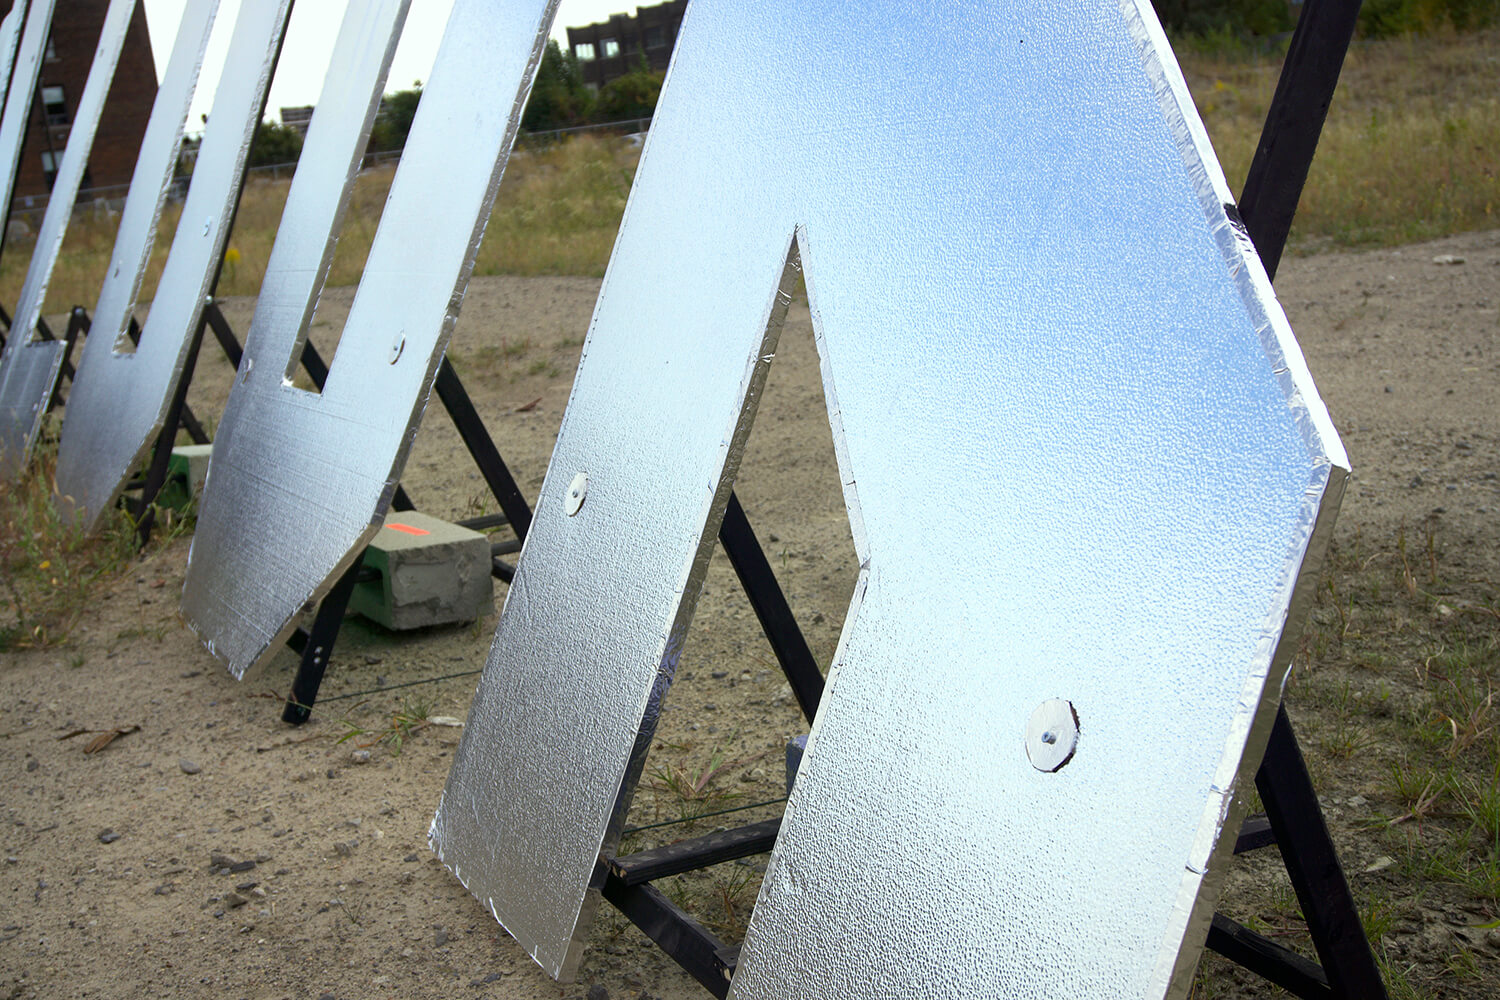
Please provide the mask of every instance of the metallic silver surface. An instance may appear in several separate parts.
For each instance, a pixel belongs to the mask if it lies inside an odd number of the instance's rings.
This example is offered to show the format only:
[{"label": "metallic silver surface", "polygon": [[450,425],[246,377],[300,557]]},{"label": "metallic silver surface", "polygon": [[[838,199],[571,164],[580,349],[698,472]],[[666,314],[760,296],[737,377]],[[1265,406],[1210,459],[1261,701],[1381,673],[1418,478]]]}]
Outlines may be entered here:
[{"label": "metallic silver surface", "polygon": [[[290,379],[325,273],[344,185],[360,158],[380,84],[372,80],[374,51],[339,44],[347,70],[332,70],[315,116],[247,342],[244,360],[218,431],[184,587],[183,612],[206,646],[237,676],[278,647],[304,606],[320,598],[381,525],[452,328],[552,18],[556,0],[457,0],[386,203],[326,386],[320,395],[293,388]],[[381,46],[392,10],[370,3],[351,13],[344,30],[368,31],[372,46]]]},{"label": "metallic silver surface", "polygon": [[292,0],[260,0],[240,8],[179,223],[137,349],[120,354],[150,248],[150,235],[159,216],[192,86],[202,61],[201,50],[177,58],[190,18],[204,17],[203,4],[189,3],[169,67],[153,110],[122,217],[117,243],[68,400],[56,473],[59,507],[92,528],[112,504],[161,429],[221,258],[251,141],[270,80]]},{"label": "metallic silver surface", "polygon": [[32,0],[25,14],[24,29],[15,18],[18,10],[26,5],[16,2],[4,26],[7,34],[20,30],[19,44],[8,40],[8,47],[14,47],[14,56],[10,66],[3,113],[0,117],[0,205],[8,205],[13,194],[17,167],[21,156],[47,36],[50,30],[55,0]]},{"label": "metallic silver surface", "polygon": [[65,348],[63,342],[32,340],[84,173],[106,99],[137,0],[111,0],[100,32],[91,69],[69,128],[67,144],[57,170],[13,317],[4,354],[0,359],[0,479],[15,479],[25,467],[59,372]]},{"label": "metallic silver surface", "polygon": [[[8,92],[26,12],[25,0],[13,4],[0,21],[0,108],[8,99]],[[0,149],[8,148],[0,144]],[[1,243],[4,236],[0,236]]]},{"label": "metallic silver surface", "polygon": [[[1186,991],[1246,783],[1262,750],[1292,643],[1280,642],[1300,571],[1311,568],[1348,464],[1259,262],[1225,212],[1229,193],[1149,6],[1135,2],[852,5],[834,0],[698,0],[689,8],[608,271],[555,453],[431,835],[444,860],[548,970],[567,974],[586,935],[599,851],[611,851],[675,664],[774,343],[789,246],[805,268],[835,442],[862,576],[731,990],[738,997],[1161,997]],[[1054,774],[1036,770],[1018,744],[1037,704],[1070,698],[1084,727],[1074,759]],[[589,471],[588,503],[571,519],[560,500],[579,469]]]}]

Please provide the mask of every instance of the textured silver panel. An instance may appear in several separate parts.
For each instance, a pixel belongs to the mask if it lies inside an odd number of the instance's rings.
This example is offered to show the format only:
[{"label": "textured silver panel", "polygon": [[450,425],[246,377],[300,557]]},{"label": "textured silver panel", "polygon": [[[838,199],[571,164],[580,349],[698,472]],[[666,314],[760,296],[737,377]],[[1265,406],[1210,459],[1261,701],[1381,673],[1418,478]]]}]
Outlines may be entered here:
[{"label": "textured silver panel", "polygon": [[3,115],[0,119],[0,205],[8,205],[13,193],[17,167],[21,155],[47,36],[50,29],[55,0],[32,0],[26,11],[24,30],[16,19],[24,4],[16,3],[3,26],[7,37],[20,30],[19,46],[11,37],[5,39],[15,56],[9,67],[9,84],[6,90]]},{"label": "textured silver panel", "polygon": [[[236,382],[219,428],[184,585],[183,612],[204,643],[237,676],[277,648],[304,606],[320,597],[379,528],[417,427],[458,310],[555,8],[555,0],[457,0],[400,163],[323,393],[295,389],[286,375],[304,338],[326,266],[341,186],[364,144],[353,133],[355,122],[324,121],[324,95],[312,128],[329,130],[302,154],[320,178],[293,192],[307,213],[288,207]],[[336,104],[358,123],[379,91],[329,72]]]},{"label": "textured silver panel", "polygon": [[[22,29],[25,19],[26,5],[23,1],[13,4],[0,21],[0,107],[7,99]],[[0,145],[0,150],[5,150],[9,147]],[[0,152],[0,157],[4,157],[6,153]]]},{"label": "textured silver panel", "polygon": [[88,159],[107,95],[137,0],[112,0],[102,25],[90,73],[71,122],[66,147],[57,171],[14,313],[4,355],[0,359],[0,479],[14,479],[25,466],[60,369],[64,351],[63,342],[32,340]]},{"label": "textured silver panel", "polygon": [[[1240,804],[1234,793],[1255,769],[1286,666],[1279,645],[1297,581],[1339,496],[1347,463],[1260,264],[1225,210],[1229,194],[1150,7],[1136,2],[851,5],[835,0],[696,0],[687,13],[533,523],[431,834],[441,856],[548,970],[567,973],[586,930],[598,852],[611,850],[683,638],[775,340],[784,262],[803,263],[861,578],[732,989],[748,997],[1157,997],[1184,992]],[[1044,738],[1075,740],[1070,758],[1027,753],[1033,716]],[[585,471],[588,498],[570,518],[565,491]]]},{"label": "textured silver panel", "polygon": [[[152,189],[152,180],[169,177],[170,166],[157,158],[177,145],[159,133],[180,130],[185,107],[164,107],[160,90],[124,211],[120,234],[70,395],[60,445],[57,473],[59,507],[93,527],[113,502],[162,427],[217,268],[230,225],[251,140],[260,115],[292,0],[260,0],[241,5],[181,216],[137,349],[132,353],[116,353],[128,327],[150,242],[136,243],[139,233],[155,227],[164,193]],[[142,250],[141,256],[120,260],[123,240],[129,237],[128,250]],[[183,93],[175,79],[168,104]],[[173,114],[179,117],[158,124],[158,117]]]}]

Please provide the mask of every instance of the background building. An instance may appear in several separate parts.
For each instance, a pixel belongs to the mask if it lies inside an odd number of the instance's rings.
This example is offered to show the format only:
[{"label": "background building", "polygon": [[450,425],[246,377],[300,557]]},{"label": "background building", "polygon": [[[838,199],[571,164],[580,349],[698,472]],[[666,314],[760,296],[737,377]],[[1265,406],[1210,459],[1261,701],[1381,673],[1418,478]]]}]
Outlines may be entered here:
[{"label": "background building", "polygon": [[651,71],[666,71],[688,0],[669,0],[661,4],[638,7],[636,15],[614,14],[607,21],[567,29],[569,47],[576,58],[585,83],[597,88],[638,68],[643,56]]},{"label": "background building", "polygon": [[[109,0],[57,0],[20,160],[13,204],[23,208],[48,192],[65,150],[76,110],[86,85]],[[137,3],[84,176],[83,188],[129,184],[156,94],[157,78],[142,4]],[[0,16],[11,9],[12,0],[0,0]]]}]

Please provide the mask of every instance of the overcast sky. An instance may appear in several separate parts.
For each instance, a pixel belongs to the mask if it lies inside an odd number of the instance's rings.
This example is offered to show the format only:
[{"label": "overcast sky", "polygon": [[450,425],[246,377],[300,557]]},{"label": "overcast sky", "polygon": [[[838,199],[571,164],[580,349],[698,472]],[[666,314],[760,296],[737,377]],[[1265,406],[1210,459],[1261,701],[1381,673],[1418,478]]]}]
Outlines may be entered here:
[{"label": "overcast sky", "polygon": [[[295,4],[267,106],[267,116],[277,119],[280,107],[316,104],[335,38],[346,6],[344,0],[304,0]],[[406,26],[390,72],[387,91],[409,88],[414,81],[427,79],[453,0],[412,0]],[[241,0],[221,0],[214,31],[188,126],[190,130],[199,127],[200,116],[210,110],[222,60]],[[634,13],[637,5],[623,0],[561,0],[554,23],[553,38],[566,45],[565,28],[607,19],[611,13]],[[164,69],[185,0],[143,0],[158,74]]]}]

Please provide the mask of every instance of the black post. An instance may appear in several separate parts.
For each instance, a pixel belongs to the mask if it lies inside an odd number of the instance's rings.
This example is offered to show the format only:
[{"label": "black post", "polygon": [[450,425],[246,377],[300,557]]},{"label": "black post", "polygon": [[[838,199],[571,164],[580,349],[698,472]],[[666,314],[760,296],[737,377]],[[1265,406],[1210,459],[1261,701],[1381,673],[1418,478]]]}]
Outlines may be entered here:
[{"label": "black post", "polygon": [[308,720],[325,672],[332,647],[342,624],[342,620],[362,567],[362,558],[357,556],[322,601],[310,631],[304,638],[299,635],[291,644],[295,648],[300,644],[301,661],[282,715],[283,721],[298,726]]},{"label": "black post", "polygon": [[49,411],[63,404],[62,389],[63,380],[72,381],[76,372],[70,358],[76,345],[79,334],[88,330],[87,312],[81,307],[74,307],[70,315],[64,341],[64,351],[59,370],[47,407]]},{"label": "black post", "polygon": [[177,432],[183,421],[187,393],[190,386],[206,323],[205,318],[201,317],[193,334],[186,359],[163,426],[156,441],[135,513],[137,534],[142,547],[148,544],[154,523],[155,511],[153,505],[164,483]]},{"label": "black post", "polygon": [[1362,0],[1306,0],[1290,43],[1278,85],[1239,200],[1239,211],[1270,278],[1275,276],[1287,237],[1354,30]]},{"label": "black post", "polygon": [[523,541],[531,523],[532,512],[499,453],[455,370],[445,355],[438,369],[434,387],[486,482],[505,514],[517,538]]},{"label": "black post", "polygon": [[1284,705],[1278,711],[1256,782],[1289,875],[1334,996],[1347,1000],[1384,1000],[1387,993],[1322,814],[1321,808]]},{"label": "black post", "polygon": [[731,492],[719,533],[719,539],[737,575],[805,717],[810,722],[814,719],[823,690],[824,679],[736,495]]}]

